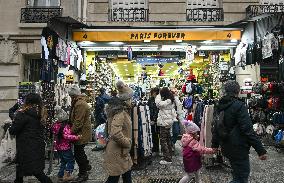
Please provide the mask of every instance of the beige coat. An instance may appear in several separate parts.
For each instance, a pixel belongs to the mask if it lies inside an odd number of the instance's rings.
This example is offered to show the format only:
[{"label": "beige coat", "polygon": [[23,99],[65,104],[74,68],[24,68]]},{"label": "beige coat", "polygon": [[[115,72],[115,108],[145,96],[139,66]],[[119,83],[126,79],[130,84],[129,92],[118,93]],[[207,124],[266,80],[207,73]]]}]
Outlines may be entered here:
[{"label": "beige coat", "polygon": [[85,101],[83,96],[78,96],[74,105],[74,106],[71,107],[70,115],[70,119],[73,126],[72,127],[72,132],[76,134],[77,135],[82,135],[82,138],[78,141],[75,142],[76,145],[81,145],[86,144],[91,141],[92,137],[92,131],[90,115],[90,108],[86,101]]},{"label": "beige coat", "polygon": [[108,118],[108,127],[109,141],[106,147],[106,150],[104,156],[104,167],[109,175],[110,176],[117,176],[121,175],[130,170],[133,164],[130,154],[131,146],[131,136],[132,132],[131,123],[131,119],[126,109],[125,111],[121,105],[119,110],[118,105],[115,108],[116,112],[111,111],[111,112],[107,110]]}]

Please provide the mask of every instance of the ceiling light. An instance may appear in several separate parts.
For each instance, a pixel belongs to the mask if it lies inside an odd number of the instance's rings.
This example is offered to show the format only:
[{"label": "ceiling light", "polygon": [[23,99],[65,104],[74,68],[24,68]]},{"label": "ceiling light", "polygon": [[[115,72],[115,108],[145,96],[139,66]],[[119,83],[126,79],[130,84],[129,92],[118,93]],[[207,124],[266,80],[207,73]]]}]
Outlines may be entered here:
[{"label": "ceiling light", "polygon": [[150,43],[152,41],[150,40],[144,40],[145,43]]},{"label": "ceiling light", "polygon": [[239,41],[236,39],[232,39],[231,42],[233,43],[237,43]]},{"label": "ceiling light", "polygon": [[114,45],[123,45],[125,43],[121,42],[109,42],[109,44]]},{"label": "ceiling light", "polygon": [[184,40],[176,40],[177,43],[180,43]]},{"label": "ceiling light", "polygon": [[213,41],[211,40],[207,40],[200,43],[209,44],[213,43]]}]

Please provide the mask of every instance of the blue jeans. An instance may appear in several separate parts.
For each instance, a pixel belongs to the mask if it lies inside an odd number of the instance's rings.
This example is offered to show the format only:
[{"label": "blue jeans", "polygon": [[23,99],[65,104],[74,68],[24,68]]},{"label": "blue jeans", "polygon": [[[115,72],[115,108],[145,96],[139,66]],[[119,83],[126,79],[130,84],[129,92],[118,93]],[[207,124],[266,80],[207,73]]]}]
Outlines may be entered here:
[{"label": "blue jeans", "polygon": [[60,157],[61,163],[60,168],[58,173],[58,177],[62,178],[64,175],[64,171],[66,171],[70,173],[72,173],[74,169],[75,160],[74,157],[72,150],[73,149],[68,149],[70,150],[62,151],[58,151],[59,159]]},{"label": "blue jeans", "polygon": [[178,137],[180,134],[180,128],[179,121],[174,121],[173,125],[172,126],[172,143],[175,144],[177,142],[178,138]]},{"label": "blue jeans", "polygon": [[246,158],[241,160],[229,160],[232,168],[233,170],[232,174],[233,176],[233,181],[229,182],[232,183],[248,183],[249,176],[250,172],[250,166],[249,157]]}]

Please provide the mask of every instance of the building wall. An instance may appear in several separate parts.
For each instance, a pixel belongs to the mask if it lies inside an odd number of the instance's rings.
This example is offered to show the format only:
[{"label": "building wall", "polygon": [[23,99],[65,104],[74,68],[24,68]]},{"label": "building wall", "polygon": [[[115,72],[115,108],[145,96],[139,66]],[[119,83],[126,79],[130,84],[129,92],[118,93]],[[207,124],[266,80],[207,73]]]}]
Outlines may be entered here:
[{"label": "building wall", "polygon": [[95,26],[104,26],[109,25],[113,26],[130,25],[134,26],[153,25],[226,25],[245,19],[246,15],[246,8],[250,5],[255,5],[259,4],[259,0],[220,0],[219,4],[224,10],[224,21],[218,22],[192,22],[186,21],[186,11],[187,5],[186,0],[148,0],[149,18],[149,22],[109,22],[108,14],[109,8],[109,0],[88,0],[87,17],[87,24]]},{"label": "building wall", "polygon": [[[42,28],[47,26],[47,23],[20,23],[21,15],[21,9],[26,7],[26,0],[0,0],[0,74],[0,125],[4,120],[8,119],[8,109],[15,104],[18,95],[18,91],[17,87],[19,82],[23,80],[23,66],[25,61],[31,58],[40,58],[41,50],[41,46],[40,41]],[[61,8],[63,8],[63,16],[69,16],[77,20],[82,20],[83,11],[80,8],[79,4],[85,0],[61,0]],[[52,25],[58,29],[61,35],[66,36],[64,32],[64,25]]]}]

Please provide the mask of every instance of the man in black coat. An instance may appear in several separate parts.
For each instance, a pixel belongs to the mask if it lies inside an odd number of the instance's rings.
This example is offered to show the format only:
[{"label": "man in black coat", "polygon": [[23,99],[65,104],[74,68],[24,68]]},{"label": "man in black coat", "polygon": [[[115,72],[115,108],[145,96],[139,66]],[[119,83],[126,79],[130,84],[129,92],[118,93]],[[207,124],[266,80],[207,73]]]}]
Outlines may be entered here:
[{"label": "man in black coat", "polygon": [[[224,86],[225,91],[226,95],[220,99],[219,103],[217,106],[217,113],[224,111],[224,116],[223,120],[220,120],[224,126],[224,131],[220,133],[220,128],[217,128],[215,123],[213,129],[212,148],[217,148],[221,147],[223,155],[229,159],[232,169],[233,181],[230,183],[248,183],[248,180],[250,172],[250,166],[249,159],[250,147],[252,146],[258,154],[261,160],[266,160],[267,158],[266,151],[254,131],[250,117],[248,113],[248,110],[244,103],[237,98],[240,90],[239,84],[235,81],[228,81]],[[224,134],[228,135],[224,138]]]}]

